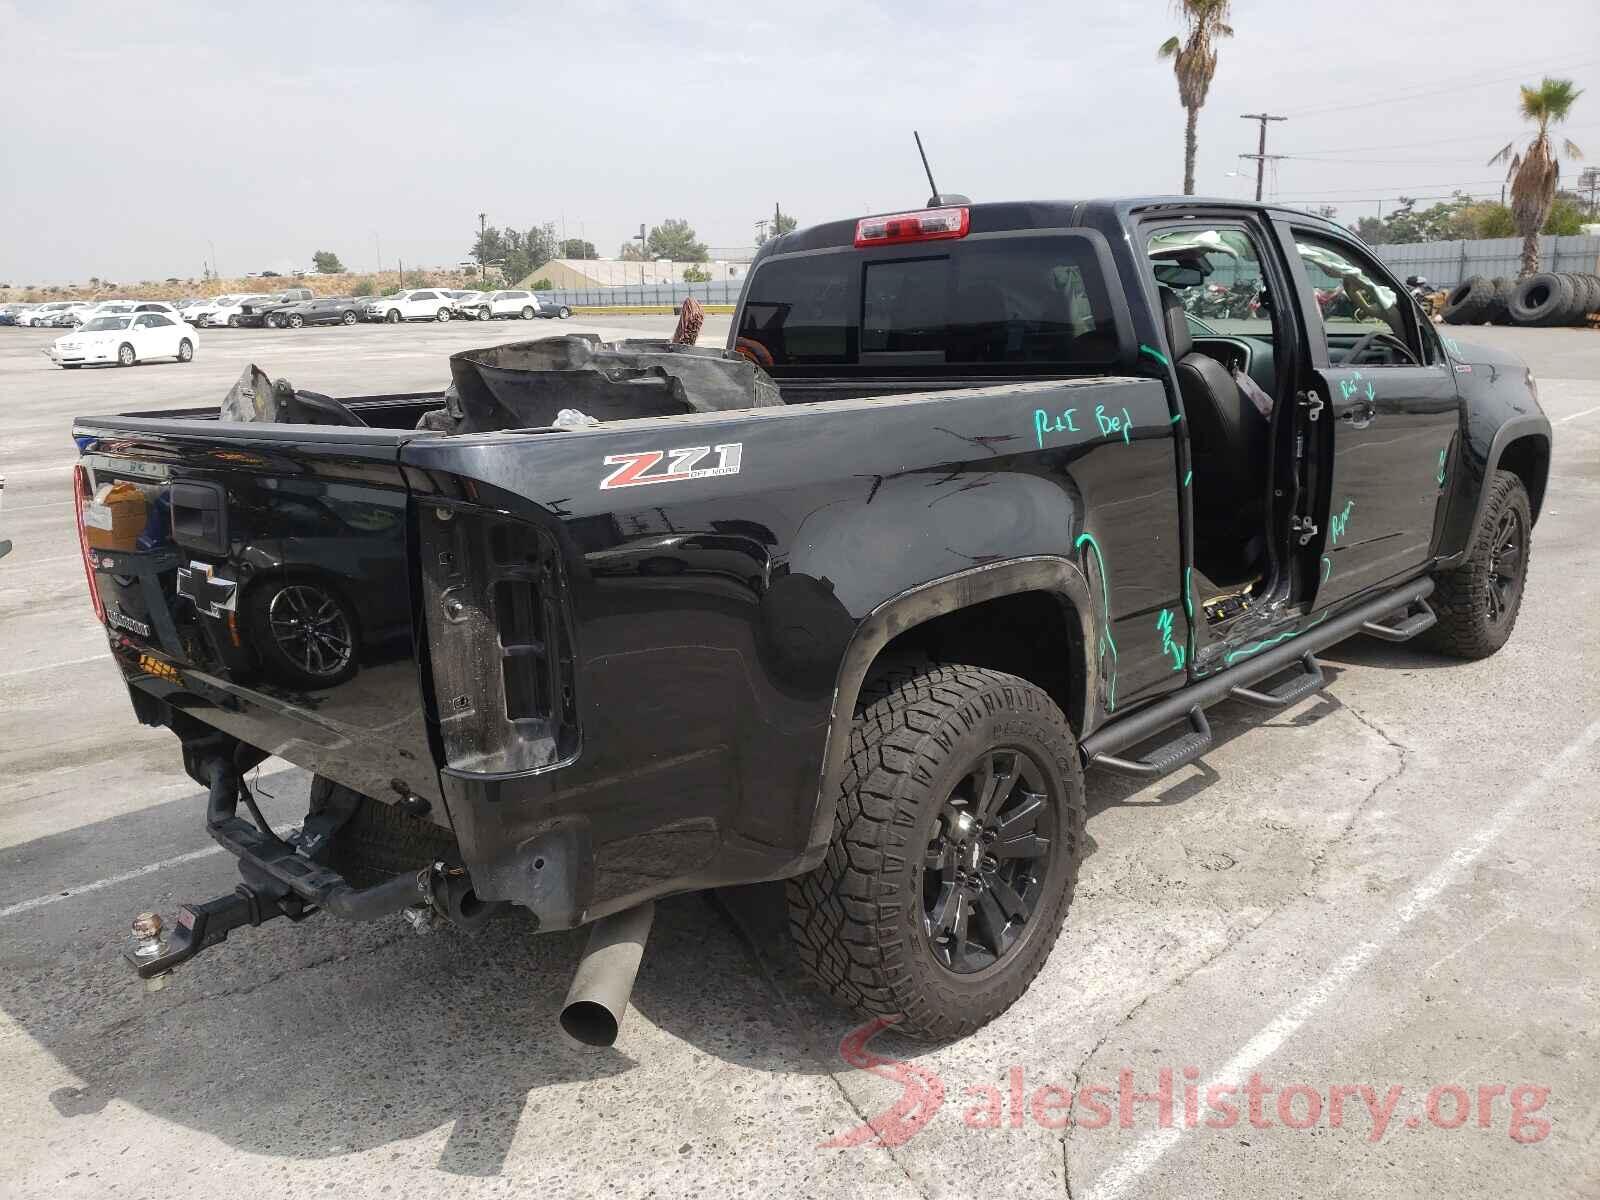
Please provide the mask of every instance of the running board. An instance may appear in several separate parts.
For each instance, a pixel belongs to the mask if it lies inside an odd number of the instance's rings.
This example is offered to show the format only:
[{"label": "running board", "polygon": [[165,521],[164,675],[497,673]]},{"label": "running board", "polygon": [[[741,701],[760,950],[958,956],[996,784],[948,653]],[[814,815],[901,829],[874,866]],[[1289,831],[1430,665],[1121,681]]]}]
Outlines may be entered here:
[{"label": "running board", "polygon": [[1186,714],[1191,731],[1163,744],[1142,758],[1134,760],[1103,754],[1094,759],[1092,764],[1133,776],[1148,778],[1157,778],[1197,760],[1213,743],[1213,734],[1201,708],[1196,706]]},{"label": "running board", "polygon": [[1261,691],[1242,684],[1232,687],[1227,695],[1231,698],[1261,708],[1274,710],[1288,707],[1306,696],[1323,688],[1327,684],[1320,665],[1313,653],[1305,652],[1300,659],[1301,672],[1271,691]]},{"label": "running board", "polygon": [[[1094,731],[1081,741],[1080,754],[1086,766],[1100,765],[1148,779],[1164,774],[1197,759],[1211,744],[1211,735],[1202,710],[1227,697],[1278,709],[1321,687],[1324,682],[1314,654],[1374,625],[1410,636],[1432,624],[1435,618],[1424,602],[1434,591],[1434,582],[1426,576],[1314,625],[1258,655],[1185,687]],[[1181,721],[1190,728],[1140,759],[1121,759],[1116,753],[1152,738]],[[1269,693],[1249,686],[1282,672],[1299,662],[1303,674]],[[1409,614],[1392,626],[1380,620],[1399,611]],[[1423,607],[1423,613],[1409,612],[1417,604]]]},{"label": "running board", "polygon": [[1390,642],[1405,642],[1435,625],[1438,619],[1425,599],[1416,602],[1416,611],[1410,611],[1412,606],[1408,605],[1398,621],[1382,620],[1366,620],[1361,627],[1361,632]]}]

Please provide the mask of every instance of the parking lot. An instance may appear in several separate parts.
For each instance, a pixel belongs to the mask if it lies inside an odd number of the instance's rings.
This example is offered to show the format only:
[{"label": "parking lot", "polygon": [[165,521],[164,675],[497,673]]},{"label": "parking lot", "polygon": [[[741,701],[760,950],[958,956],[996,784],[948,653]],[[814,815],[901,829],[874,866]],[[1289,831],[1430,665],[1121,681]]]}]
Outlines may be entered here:
[{"label": "parking lot", "polygon": [[[40,354],[53,331],[0,328],[0,535],[16,546],[0,563],[0,1073],[1,1195],[20,1196],[547,1195],[975,1196],[1596,1195],[1600,1122],[1592,1071],[1600,1056],[1600,614],[1600,331],[1486,328],[1451,332],[1514,349],[1531,363],[1556,434],[1551,476],[1517,633],[1499,656],[1471,664],[1360,638],[1328,652],[1329,689],[1280,714],[1225,704],[1210,713],[1219,744],[1198,764],[1146,787],[1094,772],[1089,778],[1091,848],[1064,931],[1044,971],[1017,1007],[964,1042],[929,1048],[884,1034],[841,1056],[854,1022],[804,982],[789,946],[779,885],[661,904],[628,1019],[614,1050],[578,1049],[555,1026],[583,935],[538,935],[514,916],[473,937],[447,930],[419,937],[398,917],[361,927],[324,919],[245,930],[150,993],[119,962],[131,917],[228,891],[238,872],[202,831],[203,796],[182,772],[173,736],[137,725],[86,598],[70,493],[73,415],[216,403],[247,363],[334,396],[442,388],[452,351],[557,332],[665,336],[671,316],[540,323],[461,323],[268,331],[206,330],[194,363],[61,372]],[[307,776],[270,762],[259,780],[267,815],[285,824],[303,815]],[[1059,1093],[1099,1085],[1107,1119],[1062,1121]],[[1206,1104],[1208,1083],[1239,1084],[1231,1123]],[[701,343],[720,343],[728,318],[710,316]]]}]

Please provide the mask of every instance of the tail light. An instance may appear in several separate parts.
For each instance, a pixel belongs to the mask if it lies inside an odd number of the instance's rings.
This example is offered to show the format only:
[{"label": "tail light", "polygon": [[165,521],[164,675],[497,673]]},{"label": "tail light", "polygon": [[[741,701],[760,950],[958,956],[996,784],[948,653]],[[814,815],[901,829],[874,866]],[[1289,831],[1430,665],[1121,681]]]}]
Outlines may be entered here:
[{"label": "tail light", "polygon": [[970,222],[969,208],[964,207],[949,207],[863,218],[857,222],[854,244],[857,248],[924,241],[962,238],[968,233]]},{"label": "tail light", "polygon": [[84,521],[83,506],[92,499],[92,485],[87,468],[80,463],[74,466],[75,520],[80,549],[90,598],[97,619],[104,625],[106,619],[104,606],[98,590],[93,562],[93,552],[88,542]]}]

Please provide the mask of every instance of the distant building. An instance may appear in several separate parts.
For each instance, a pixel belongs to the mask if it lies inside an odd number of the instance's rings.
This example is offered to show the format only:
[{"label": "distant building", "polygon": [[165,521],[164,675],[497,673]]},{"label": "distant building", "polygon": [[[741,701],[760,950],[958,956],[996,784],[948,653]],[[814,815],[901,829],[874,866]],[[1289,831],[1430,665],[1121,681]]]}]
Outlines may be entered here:
[{"label": "distant building", "polygon": [[535,268],[514,286],[527,289],[536,280],[548,280],[556,289],[574,289],[683,283],[686,271],[694,269],[708,273],[714,281],[743,279],[755,251],[743,248],[735,248],[726,252],[727,257],[713,256],[710,261],[700,263],[680,262],[663,259],[643,261],[610,258],[592,259],[559,258],[550,260]]}]

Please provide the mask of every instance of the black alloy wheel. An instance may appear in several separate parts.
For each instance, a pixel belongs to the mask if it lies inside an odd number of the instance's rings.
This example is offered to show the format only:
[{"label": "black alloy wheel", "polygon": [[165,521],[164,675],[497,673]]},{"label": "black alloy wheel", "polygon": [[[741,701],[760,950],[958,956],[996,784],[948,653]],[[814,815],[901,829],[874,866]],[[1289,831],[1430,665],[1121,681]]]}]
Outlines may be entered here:
[{"label": "black alloy wheel", "polygon": [[1043,769],[1029,754],[1014,748],[997,748],[982,753],[944,801],[926,849],[922,871],[923,933],[936,962],[956,974],[971,974],[997,965],[1014,949],[1037,906],[1057,848],[1054,807],[1049,803]]},{"label": "black alloy wheel", "polygon": [[1499,624],[1517,610],[1525,578],[1523,565],[1527,542],[1527,535],[1521,513],[1517,508],[1508,506],[1500,515],[1490,554],[1486,603],[1487,617],[1492,624]]}]

